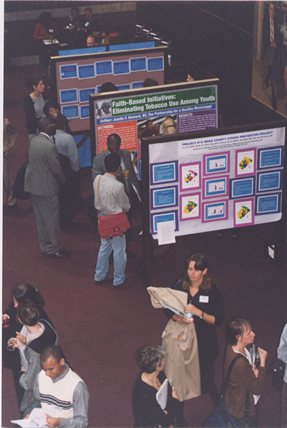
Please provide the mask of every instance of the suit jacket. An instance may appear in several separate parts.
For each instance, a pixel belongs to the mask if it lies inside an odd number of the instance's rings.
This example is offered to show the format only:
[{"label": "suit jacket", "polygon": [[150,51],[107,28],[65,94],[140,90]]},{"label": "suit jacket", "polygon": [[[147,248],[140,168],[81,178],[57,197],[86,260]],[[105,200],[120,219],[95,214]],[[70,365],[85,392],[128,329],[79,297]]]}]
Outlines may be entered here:
[{"label": "suit jacket", "polygon": [[58,195],[59,189],[59,185],[65,183],[65,176],[61,167],[58,156],[57,148],[45,135],[40,133],[31,140],[28,151],[28,165],[26,171],[24,188],[26,192],[29,192],[34,195],[51,197]]},{"label": "suit jacket", "polygon": [[[263,41],[264,51],[266,51],[266,49],[270,47],[270,21],[269,14],[265,17],[263,21]],[[282,35],[281,35],[277,20],[274,17],[274,40],[276,44],[278,50],[282,45]]]},{"label": "suit jacket", "polygon": [[[124,163],[125,167],[125,169],[129,171],[128,183],[131,184],[130,183],[134,185],[140,195],[140,192],[139,183],[135,172],[131,162],[131,155],[129,151],[127,150],[121,150],[120,148],[119,153]],[[106,172],[104,164],[104,160],[107,155],[111,153],[109,151],[107,148],[107,150],[103,152],[97,156],[93,159],[92,170],[92,181],[94,182],[95,179],[97,175],[102,175]]]}]

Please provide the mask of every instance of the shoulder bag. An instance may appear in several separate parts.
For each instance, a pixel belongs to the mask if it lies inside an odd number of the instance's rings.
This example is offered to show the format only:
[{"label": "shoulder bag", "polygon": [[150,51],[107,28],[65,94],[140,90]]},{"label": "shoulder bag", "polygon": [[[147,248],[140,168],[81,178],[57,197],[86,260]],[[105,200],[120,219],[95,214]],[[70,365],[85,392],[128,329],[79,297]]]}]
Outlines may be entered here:
[{"label": "shoulder bag", "polygon": [[283,381],[285,370],[285,363],[281,360],[277,358],[270,364],[268,368],[267,373],[272,375],[272,387],[278,391],[279,392],[281,392],[283,385]]},{"label": "shoulder bag", "polygon": [[[98,215],[98,232],[102,239],[107,239],[112,239],[111,238],[123,235],[127,229],[131,227],[127,217],[124,211],[120,213],[106,216],[102,216]],[[99,187],[101,177],[100,177],[97,184],[97,193],[99,202],[100,204]]]},{"label": "shoulder bag", "polygon": [[[235,363],[239,358],[244,357],[240,354],[238,354],[232,360],[228,369],[227,375],[223,384],[222,389],[221,399],[219,404],[205,421],[203,425],[204,428],[216,427],[217,428],[225,427],[232,428],[238,428],[238,426],[229,412],[226,406],[225,400],[224,396],[226,392],[230,375],[233,367]],[[249,392],[246,388],[245,401],[245,408],[244,412],[246,421],[246,427],[247,425],[249,414]]]}]

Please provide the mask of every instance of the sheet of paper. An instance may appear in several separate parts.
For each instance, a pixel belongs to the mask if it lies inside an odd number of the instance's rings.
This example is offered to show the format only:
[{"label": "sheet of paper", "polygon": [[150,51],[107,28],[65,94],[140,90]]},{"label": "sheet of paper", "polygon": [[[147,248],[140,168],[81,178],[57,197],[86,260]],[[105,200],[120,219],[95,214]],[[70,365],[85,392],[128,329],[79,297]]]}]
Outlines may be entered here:
[{"label": "sheet of paper", "polygon": [[49,412],[45,411],[41,408],[34,408],[31,413],[28,419],[12,420],[10,421],[13,423],[19,425],[24,428],[32,427],[47,428],[46,421],[46,413],[49,413],[50,416],[55,416],[57,409],[49,409]]},{"label": "sheet of paper", "polygon": [[167,377],[156,394],[156,398],[158,403],[161,407],[164,410],[167,404],[168,394],[168,380]]},{"label": "sheet of paper", "polygon": [[164,245],[176,242],[175,238],[174,229],[174,221],[169,221],[165,222],[161,222],[157,223],[158,237],[158,245]]}]

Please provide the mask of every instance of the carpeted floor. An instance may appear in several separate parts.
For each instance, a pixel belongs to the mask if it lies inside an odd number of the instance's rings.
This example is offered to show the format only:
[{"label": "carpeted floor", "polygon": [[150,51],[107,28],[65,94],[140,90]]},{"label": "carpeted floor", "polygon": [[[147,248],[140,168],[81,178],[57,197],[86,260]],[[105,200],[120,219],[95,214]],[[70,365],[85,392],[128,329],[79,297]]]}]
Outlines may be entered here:
[{"label": "carpeted floor", "polygon": [[[132,427],[133,421],[130,400],[131,387],[138,372],[134,356],[138,347],[144,344],[160,344],[162,332],[167,321],[161,310],[152,309],[146,289],[146,285],[169,286],[180,277],[184,257],[195,252],[203,252],[210,261],[210,270],[212,277],[223,293],[226,318],[237,315],[250,320],[259,341],[269,353],[268,364],[274,358],[283,326],[286,321],[286,274],[281,271],[267,253],[267,246],[263,239],[267,234],[272,236],[273,225],[241,229],[238,240],[234,240],[229,236],[219,239],[215,232],[189,236],[178,239],[176,244],[161,248],[154,241],[154,260],[150,265],[152,273],[149,283],[137,274],[142,254],[142,238],[134,236],[129,248],[135,255],[135,259],[129,259],[127,265],[127,275],[130,285],[121,290],[114,290],[111,285],[94,286],[93,275],[100,241],[95,229],[95,225],[90,221],[84,200],[93,194],[89,168],[81,172],[81,193],[83,201],[75,218],[75,228],[70,232],[61,232],[60,239],[61,248],[71,253],[71,258],[63,260],[48,258],[40,254],[34,218],[30,200],[18,202],[16,211],[7,211],[4,194],[3,231],[3,310],[8,305],[12,286],[20,282],[28,282],[38,287],[46,301],[45,309],[55,326],[63,349],[74,370],[84,379],[90,392],[89,427]],[[23,105],[23,99],[29,89],[25,87],[25,79],[36,67],[25,67],[5,72],[5,115],[18,130],[18,140],[10,155],[12,173],[15,177],[20,166],[26,159],[28,142]],[[267,376],[265,390],[260,400],[260,427],[279,427],[279,394],[271,386],[271,379]],[[11,371],[3,368],[2,427],[12,426],[9,420],[19,418]],[[213,406],[210,396],[203,396],[185,403],[185,415],[189,427],[200,427]],[[224,326],[218,328],[221,354],[216,363],[216,382],[219,387],[222,380],[222,366],[224,350]],[[133,234],[141,231],[141,216],[138,208],[133,215]]]}]

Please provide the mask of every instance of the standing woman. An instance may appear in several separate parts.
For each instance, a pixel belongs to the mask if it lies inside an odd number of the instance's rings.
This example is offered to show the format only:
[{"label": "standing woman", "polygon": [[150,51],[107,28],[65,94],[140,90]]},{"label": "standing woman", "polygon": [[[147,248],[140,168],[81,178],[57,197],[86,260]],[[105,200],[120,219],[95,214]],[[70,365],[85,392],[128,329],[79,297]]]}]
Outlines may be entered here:
[{"label": "standing woman", "polygon": [[[253,365],[250,353],[247,348],[253,344],[255,335],[253,331],[250,322],[244,319],[238,318],[234,318],[228,321],[226,332],[226,336],[227,344],[224,368],[224,375],[226,376],[230,365],[233,359],[239,354],[244,357],[236,360],[231,371],[225,395],[225,400],[227,408],[235,421],[238,427],[258,427],[258,421],[256,405],[259,399],[259,395],[264,391],[264,380],[266,372],[266,364],[267,352],[259,347],[259,353],[260,365],[258,369]],[[249,401],[249,412],[245,412],[247,402]]]},{"label": "standing woman", "polygon": [[[214,363],[219,354],[219,349],[216,331],[216,327],[222,323],[224,318],[224,311],[221,293],[215,284],[211,280],[208,270],[208,263],[203,254],[197,253],[187,258],[185,265],[183,277],[171,288],[188,293],[188,304],[185,312],[193,315],[197,338],[201,380],[201,394],[211,393],[210,394],[215,405],[219,404],[219,393],[214,382]],[[190,322],[190,318],[185,317],[181,317],[168,310],[164,310],[165,314],[176,322],[187,324]]]},{"label": "standing woman", "polygon": [[45,99],[44,95],[45,87],[43,82],[43,78],[39,76],[35,76],[28,79],[27,84],[32,90],[30,94],[26,96],[24,101],[24,105],[26,116],[26,128],[28,129],[29,139],[30,144],[31,139],[38,134],[37,124],[39,119],[45,117],[44,111]]},{"label": "standing woman", "polygon": [[134,427],[170,427],[177,415],[179,407],[178,397],[176,391],[168,383],[168,393],[166,405],[163,410],[157,400],[157,393],[166,378],[164,371],[166,351],[159,345],[153,346],[143,346],[139,348],[136,354],[136,360],[141,371],[138,376],[132,390],[132,406],[135,422]]},{"label": "standing woman", "polygon": [[7,348],[7,343],[9,338],[14,337],[18,338],[24,342],[26,340],[20,332],[23,326],[19,321],[17,315],[17,309],[19,305],[29,302],[35,305],[39,311],[40,318],[47,321],[52,324],[44,309],[45,302],[42,296],[37,289],[37,288],[27,283],[21,283],[14,286],[12,290],[12,297],[10,305],[2,316],[2,361],[3,367],[8,368],[12,370],[18,405],[20,406],[23,396],[24,391],[19,384],[19,379],[22,373],[20,359],[18,352],[10,352]]}]

